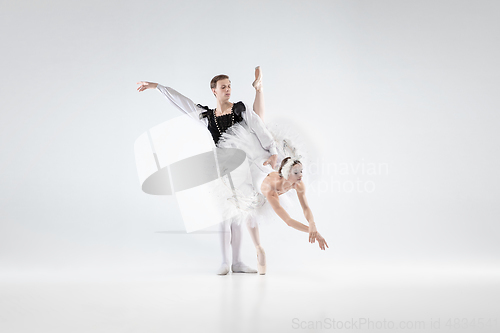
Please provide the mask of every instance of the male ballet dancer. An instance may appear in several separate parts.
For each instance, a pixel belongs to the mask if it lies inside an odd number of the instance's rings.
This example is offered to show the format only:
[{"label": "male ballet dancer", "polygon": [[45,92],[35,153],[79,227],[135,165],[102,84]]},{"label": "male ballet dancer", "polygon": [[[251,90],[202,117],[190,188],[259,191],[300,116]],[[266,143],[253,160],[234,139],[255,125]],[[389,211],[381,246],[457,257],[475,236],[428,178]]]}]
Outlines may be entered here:
[{"label": "male ballet dancer", "polygon": [[[211,84],[212,91],[217,99],[217,110],[224,115],[224,110],[231,106],[231,112],[226,115],[233,113],[231,122],[245,122],[251,133],[256,135],[263,148],[269,152],[270,156],[264,165],[269,164],[275,169],[277,160],[277,151],[273,137],[265,127],[261,118],[264,114],[264,106],[262,93],[261,74],[258,66],[256,72],[256,79],[253,85],[256,90],[256,96],[253,107],[255,111],[249,109],[242,103],[238,102],[233,105],[229,101],[231,90],[229,78],[225,75],[220,75],[213,78]],[[179,109],[196,121],[200,121],[209,129],[216,144],[222,134],[226,129],[214,119],[219,117],[219,122],[222,120],[215,111],[195,104],[188,98],[171,88],[156,83],[140,81],[137,90],[142,91],[149,89],[157,89]],[[241,243],[242,237],[241,228],[242,223],[238,223],[237,217],[221,223],[221,241],[222,263],[216,274],[225,275],[229,272],[229,247],[232,246],[232,261],[231,270],[235,273],[258,273],[255,269],[249,267],[241,261]],[[248,229],[253,238],[257,233],[256,227]]]}]

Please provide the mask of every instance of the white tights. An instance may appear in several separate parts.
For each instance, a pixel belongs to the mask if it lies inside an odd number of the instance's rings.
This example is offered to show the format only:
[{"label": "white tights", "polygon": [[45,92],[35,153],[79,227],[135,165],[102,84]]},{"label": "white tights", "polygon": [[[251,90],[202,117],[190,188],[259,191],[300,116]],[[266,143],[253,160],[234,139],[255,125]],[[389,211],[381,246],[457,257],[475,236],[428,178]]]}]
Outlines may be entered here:
[{"label": "white tights", "polygon": [[[232,246],[232,265],[241,262],[241,247],[242,233],[241,231],[242,225],[238,223],[237,217],[221,223],[221,241],[222,263],[229,265],[229,258],[230,246]],[[251,238],[256,248],[260,248],[260,242],[259,229],[257,223],[250,217],[245,221],[251,237]],[[254,111],[258,114],[261,119],[264,120],[265,106],[263,92],[256,90],[255,100],[253,106]]]},{"label": "white tights", "polygon": [[[226,264],[229,265],[230,261],[229,255],[232,251],[232,263],[233,265],[241,262],[241,254],[242,232],[242,223],[238,223],[237,218],[232,218],[220,224],[221,238],[222,264]],[[252,241],[256,247],[260,246],[259,229],[257,223],[253,223],[253,221],[250,217],[246,222]]]}]

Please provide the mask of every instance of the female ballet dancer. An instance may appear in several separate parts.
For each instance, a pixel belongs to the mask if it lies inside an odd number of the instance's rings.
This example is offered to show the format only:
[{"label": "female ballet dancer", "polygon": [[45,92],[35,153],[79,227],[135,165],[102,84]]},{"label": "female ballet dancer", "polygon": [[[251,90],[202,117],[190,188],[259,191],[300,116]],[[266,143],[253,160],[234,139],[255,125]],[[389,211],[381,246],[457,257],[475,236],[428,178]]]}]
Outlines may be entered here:
[{"label": "female ballet dancer", "polygon": [[[313,243],[318,240],[319,247],[323,250],[328,246],[324,238],[318,233],[311,210],[307,202],[305,185],[302,181],[302,164],[300,160],[287,157],[282,162],[279,171],[268,174],[262,183],[261,188],[262,193],[278,216],[289,226],[301,231],[309,233],[309,241]],[[304,214],[309,223],[309,227],[291,218],[286,211],[280,204],[278,197],[292,189],[295,189]]]},{"label": "female ballet dancer", "polygon": [[[269,204],[274,212],[289,226],[301,231],[309,233],[309,242],[314,243],[317,239],[320,249],[325,250],[328,246],[324,238],[318,233],[312,213],[307,201],[305,185],[302,181],[302,164],[296,151],[286,139],[279,139],[280,154],[283,158],[278,172],[259,162],[265,159],[265,152],[254,138],[237,123],[222,134],[218,146],[222,148],[238,148],[245,152],[250,163],[251,180],[254,191],[259,191],[268,202],[254,199],[259,193],[252,194],[248,201],[251,205],[243,205],[246,211],[251,210],[247,217],[247,222],[252,240],[257,250],[257,262],[259,274],[265,274],[266,270],[265,252],[260,243],[259,232],[256,221],[269,218],[264,206]],[[290,217],[279,201],[279,196],[293,189],[295,189],[304,214],[310,226],[301,223]],[[259,95],[254,104],[259,104],[258,110],[262,112],[257,114],[263,119],[264,104],[262,90],[262,71],[257,67],[256,74],[256,79],[253,84]],[[285,153],[292,156],[285,157]]]},{"label": "female ballet dancer", "polygon": [[[218,75],[211,80],[210,87],[216,99],[217,107],[213,110],[199,104],[195,104],[188,98],[171,88],[152,82],[140,81],[137,90],[141,92],[149,89],[157,89],[180,110],[196,121],[201,121],[209,130],[215,143],[218,144],[220,137],[231,127],[235,124],[242,124],[246,133],[259,142],[260,148],[266,156],[263,166],[275,168],[277,161],[277,149],[273,138],[264,125],[260,117],[264,114],[262,94],[262,90],[257,78],[253,85],[256,90],[256,96],[254,104],[254,112],[242,102],[233,103],[229,101],[231,94],[231,83],[227,75]],[[236,273],[258,273],[255,269],[249,267],[241,261],[241,222],[233,218],[229,223],[221,223],[221,239],[222,263],[217,273],[222,276],[229,272],[229,248],[232,247],[232,261],[231,270]],[[258,237],[258,228],[256,223],[253,228],[248,227],[253,238]],[[256,67],[256,77],[258,77],[259,67]]]}]

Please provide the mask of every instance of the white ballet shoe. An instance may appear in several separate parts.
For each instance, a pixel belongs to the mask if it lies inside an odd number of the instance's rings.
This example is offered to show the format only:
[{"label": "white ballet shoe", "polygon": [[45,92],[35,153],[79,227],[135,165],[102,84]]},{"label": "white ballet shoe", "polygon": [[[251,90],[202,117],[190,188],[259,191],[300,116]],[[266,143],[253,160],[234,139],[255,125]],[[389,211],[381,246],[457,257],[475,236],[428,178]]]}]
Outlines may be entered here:
[{"label": "white ballet shoe", "polygon": [[262,246],[257,246],[257,268],[260,275],[264,275],[266,272],[266,257],[265,252]]},{"label": "white ballet shoe", "polygon": [[262,75],[262,70],[259,65],[255,69],[255,80],[252,84],[253,87],[259,92],[263,92]]},{"label": "white ballet shoe", "polygon": [[244,263],[240,262],[239,263],[233,264],[231,267],[231,269],[233,273],[257,273],[257,270],[254,269],[245,265]]},{"label": "white ballet shoe", "polygon": [[220,267],[217,272],[218,275],[227,275],[229,272],[229,265],[224,263],[220,266]]}]

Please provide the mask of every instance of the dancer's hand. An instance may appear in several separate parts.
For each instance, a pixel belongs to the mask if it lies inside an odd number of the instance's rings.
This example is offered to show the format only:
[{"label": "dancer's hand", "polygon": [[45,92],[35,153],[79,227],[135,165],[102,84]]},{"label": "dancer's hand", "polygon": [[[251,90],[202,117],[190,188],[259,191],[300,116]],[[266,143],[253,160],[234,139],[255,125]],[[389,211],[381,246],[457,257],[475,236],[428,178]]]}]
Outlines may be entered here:
[{"label": "dancer's hand", "polygon": [[317,231],[316,226],[314,222],[310,222],[312,223],[309,223],[309,241],[310,243],[314,243],[317,237]]},{"label": "dancer's hand", "polygon": [[[326,240],[318,233],[317,232],[316,238],[318,241],[319,246],[321,250],[325,250],[327,248],[329,248],[327,242],[326,244]],[[326,245],[326,248],[325,247]]]},{"label": "dancer's hand", "polygon": [[263,164],[264,166],[269,164],[274,169],[275,169],[277,162],[277,154],[273,154],[275,155],[271,155]]},{"label": "dancer's hand", "polygon": [[143,91],[147,89],[154,89],[156,88],[158,84],[157,83],[142,81],[140,81],[136,83],[140,85],[139,86],[137,89],[139,92]]}]

